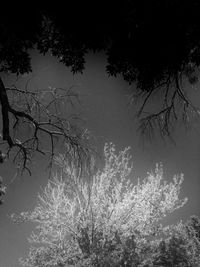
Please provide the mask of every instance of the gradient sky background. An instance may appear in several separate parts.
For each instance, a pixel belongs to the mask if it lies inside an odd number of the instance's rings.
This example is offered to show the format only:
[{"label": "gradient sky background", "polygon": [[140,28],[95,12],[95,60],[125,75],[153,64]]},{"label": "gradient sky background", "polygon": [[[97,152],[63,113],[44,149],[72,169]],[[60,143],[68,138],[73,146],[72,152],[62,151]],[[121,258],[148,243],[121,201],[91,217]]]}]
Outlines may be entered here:
[{"label": "gradient sky background", "polygon": [[[63,87],[75,86],[75,90],[80,93],[81,105],[77,106],[77,110],[85,121],[85,125],[95,138],[99,151],[102,151],[105,142],[112,142],[116,145],[117,149],[122,149],[127,146],[131,146],[131,152],[133,156],[134,168],[134,178],[141,177],[145,177],[147,172],[155,169],[156,162],[163,162],[165,179],[171,179],[174,174],[184,173],[185,179],[183,185],[181,196],[189,198],[188,203],[181,209],[177,211],[167,219],[167,223],[173,223],[180,219],[185,219],[194,214],[199,215],[200,207],[200,140],[199,136],[200,128],[200,124],[196,123],[189,131],[185,131],[181,126],[174,134],[176,145],[174,145],[168,141],[164,142],[158,138],[151,143],[147,143],[143,146],[141,145],[136,123],[133,119],[133,108],[128,108],[130,88],[121,78],[108,77],[105,70],[106,63],[104,54],[95,55],[91,54],[87,56],[85,70],[82,74],[72,75],[69,69],[65,67],[54,58],[50,56],[42,56],[33,50],[32,55],[33,73],[30,75],[25,75],[19,78],[16,84],[22,88],[29,77],[32,77],[31,86],[38,88],[47,88],[48,86]],[[18,258],[26,255],[29,247],[27,239],[33,229],[34,226],[29,224],[15,224],[8,218],[9,214],[30,210],[36,205],[37,193],[47,182],[47,174],[44,169],[44,165],[45,161],[36,161],[32,169],[32,177],[26,176],[16,178],[8,187],[4,205],[0,207],[0,267],[19,267]],[[12,181],[16,171],[15,167],[12,163],[8,162],[0,165],[0,173],[7,185]],[[3,80],[6,85],[16,82],[16,77],[9,75],[3,77]],[[199,91],[194,91],[193,98],[198,99]]]}]

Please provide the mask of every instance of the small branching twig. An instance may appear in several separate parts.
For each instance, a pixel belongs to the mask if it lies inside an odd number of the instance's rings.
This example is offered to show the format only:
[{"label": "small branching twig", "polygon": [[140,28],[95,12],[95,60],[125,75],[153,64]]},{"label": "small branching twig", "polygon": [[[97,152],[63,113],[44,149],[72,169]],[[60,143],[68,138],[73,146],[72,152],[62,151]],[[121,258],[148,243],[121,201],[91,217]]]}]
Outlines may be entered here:
[{"label": "small branching twig", "polygon": [[[165,81],[151,89],[147,94],[143,101],[138,113],[138,117],[141,117],[143,113],[148,114],[140,119],[139,131],[142,137],[148,140],[152,140],[155,135],[155,130],[158,130],[162,138],[168,137],[171,141],[175,142],[174,141],[171,134],[173,130],[174,126],[174,122],[180,118],[180,113],[182,113],[182,120],[185,125],[189,122],[189,113],[191,112],[199,116],[198,108],[194,106],[185,94],[181,86],[181,78],[177,75],[172,78],[171,75],[168,75]],[[164,91],[163,100],[163,107],[159,111],[154,113],[148,113],[143,111],[148,101],[152,94],[156,89],[161,89]],[[178,103],[181,104],[182,110],[181,112],[178,108]]]}]

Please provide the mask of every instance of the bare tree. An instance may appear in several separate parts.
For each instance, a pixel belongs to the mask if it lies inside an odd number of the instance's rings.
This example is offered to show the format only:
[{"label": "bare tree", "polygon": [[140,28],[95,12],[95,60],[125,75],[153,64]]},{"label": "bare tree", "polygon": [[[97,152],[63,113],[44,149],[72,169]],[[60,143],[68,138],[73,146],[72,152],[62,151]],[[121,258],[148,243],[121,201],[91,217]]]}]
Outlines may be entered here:
[{"label": "bare tree", "polygon": [[[35,154],[47,155],[49,159],[48,167],[51,170],[56,150],[56,145],[63,144],[65,145],[65,153],[70,155],[71,160],[76,161],[77,166],[81,168],[90,162],[91,152],[88,141],[89,136],[87,130],[83,129],[74,123],[73,122],[77,117],[69,114],[67,108],[74,105],[74,101],[79,99],[77,93],[73,91],[72,87],[68,89],[60,88],[49,88],[45,90],[29,90],[27,84],[24,90],[20,89],[15,86],[9,87],[5,87],[1,79],[0,80],[0,100],[2,112],[2,143],[4,150],[4,155],[9,158],[12,155],[13,160],[21,171],[27,171],[31,176],[30,164]],[[46,148],[45,143],[48,143],[48,150]]]}]

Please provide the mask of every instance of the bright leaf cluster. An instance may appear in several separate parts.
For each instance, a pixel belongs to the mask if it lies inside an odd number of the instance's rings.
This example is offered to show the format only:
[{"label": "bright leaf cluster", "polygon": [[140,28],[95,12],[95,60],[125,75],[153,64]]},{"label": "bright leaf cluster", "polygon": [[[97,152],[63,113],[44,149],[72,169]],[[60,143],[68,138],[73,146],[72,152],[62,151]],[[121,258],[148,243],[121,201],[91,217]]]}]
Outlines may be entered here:
[{"label": "bright leaf cluster", "polygon": [[[135,181],[131,180],[132,172],[131,158],[128,147],[116,154],[115,146],[111,143],[105,145],[104,149],[105,163],[104,168],[96,172],[92,177],[89,182],[84,182],[77,176],[77,172],[71,168],[67,164],[63,164],[62,174],[56,175],[50,180],[42,193],[38,197],[38,203],[33,211],[21,214],[21,219],[37,223],[36,232],[32,234],[29,240],[32,245],[28,257],[25,259],[21,260],[24,266],[50,267],[79,266],[151,266],[153,259],[157,260],[161,242],[158,237],[164,234],[164,228],[161,223],[163,218],[185,204],[188,199],[179,199],[180,190],[183,180],[183,176],[175,176],[170,183],[163,180],[163,173],[162,166],[157,165],[155,171],[148,174],[146,178],[142,181]],[[62,164],[62,158],[57,158],[57,162]]]}]

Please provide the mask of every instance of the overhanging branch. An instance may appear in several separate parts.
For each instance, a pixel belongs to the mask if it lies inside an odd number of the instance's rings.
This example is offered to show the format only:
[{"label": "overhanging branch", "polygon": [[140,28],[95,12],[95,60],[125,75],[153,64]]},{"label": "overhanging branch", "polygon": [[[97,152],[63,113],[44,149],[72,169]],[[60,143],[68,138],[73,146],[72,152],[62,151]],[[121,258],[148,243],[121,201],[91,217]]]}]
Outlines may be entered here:
[{"label": "overhanging branch", "polygon": [[[147,101],[150,97],[154,89],[153,89],[148,93],[143,102],[138,114],[140,117],[142,114],[148,114],[140,119],[139,131],[141,135],[147,139],[152,139],[154,135],[156,128],[160,134],[162,138],[167,137],[174,141],[171,134],[174,127],[174,122],[178,120],[182,111],[182,120],[185,124],[186,122],[183,118],[188,117],[189,110],[195,114],[199,116],[198,108],[194,106],[186,95],[181,87],[180,82],[181,77],[177,75],[173,77],[173,79],[169,76],[166,81],[161,83],[160,87],[164,92],[162,102],[163,100],[163,106],[158,112],[150,113],[144,113],[144,109],[147,103]],[[178,104],[182,104],[183,108],[181,112],[178,108]]]},{"label": "overhanging branch", "polygon": [[[3,132],[3,138],[7,143],[9,147],[7,151],[8,156],[14,147],[18,148],[13,161],[20,161],[22,171],[27,170],[31,174],[29,166],[32,154],[36,152],[49,155],[49,166],[52,167],[52,165],[55,153],[55,140],[61,140],[69,145],[71,149],[76,151],[74,155],[78,156],[81,161],[89,158],[89,148],[86,143],[85,135],[78,133],[77,128],[74,131],[74,127],[68,119],[62,118],[61,113],[59,110],[61,103],[69,97],[71,102],[71,97],[76,97],[77,95],[69,90],[65,90],[61,88],[50,88],[49,90],[33,92],[25,90],[21,90],[15,87],[9,88],[5,88],[3,82],[0,77],[0,100],[2,112]],[[24,140],[21,138],[16,138],[17,134],[14,132],[23,125],[31,128],[31,136],[30,136]],[[7,91],[15,94],[16,93],[22,97],[23,101],[20,101],[24,104],[18,108],[17,103],[14,107],[10,105]],[[46,151],[41,144],[41,133],[49,137],[50,142],[50,150]],[[50,100],[46,103],[42,101],[41,94],[49,94]],[[10,115],[14,116],[15,122],[9,119]],[[10,133],[13,128],[14,134]]]}]

